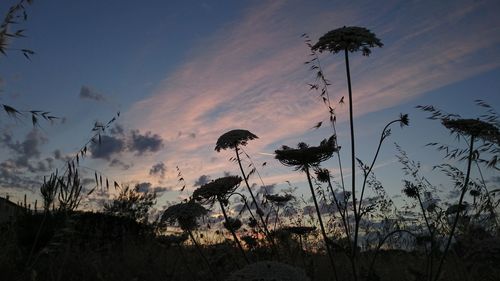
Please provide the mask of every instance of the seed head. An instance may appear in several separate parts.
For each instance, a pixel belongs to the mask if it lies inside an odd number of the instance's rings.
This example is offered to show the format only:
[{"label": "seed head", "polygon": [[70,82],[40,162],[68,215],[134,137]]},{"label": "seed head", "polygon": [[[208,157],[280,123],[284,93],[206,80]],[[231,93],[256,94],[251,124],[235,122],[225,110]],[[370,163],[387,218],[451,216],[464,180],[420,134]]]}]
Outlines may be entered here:
[{"label": "seed head", "polygon": [[227,196],[236,190],[242,180],[242,178],[238,176],[229,176],[225,177],[219,178],[203,185],[194,191],[192,196],[196,201],[200,201],[204,203],[213,202],[217,199],[225,200]]},{"label": "seed head", "polygon": [[294,196],[290,194],[283,195],[273,194],[269,194],[265,195],[265,197],[267,200],[277,204],[284,204],[288,202],[294,198]]},{"label": "seed head", "polygon": [[330,181],[330,173],[328,169],[324,168],[319,168],[315,170],[316,176],[318,181],[321,182],[326,183]]},{"label": "seed head", "polygon": [[221,149],[224,150],[229,148],[234,149],[238,146],[245,146],[249,140],[257,139],[258,137],[249,131],[241,129],[236,129],[227,132],[220,136],[217,141],[215,149],[219,153]]},{"label": "seed head", "polygon": [[402,191],[408,197],[413,199],[417,199],[419,195],[419,191],[417,186],[412,183],[408,181],[405,181],[405,186]]},{"label": "seed head", "polygon": [[304,143],[299,143],[296,149],[291,148],[287,146],[282,146],[282,149],[275,151],[275,158],[283,164],[282,165],[295,167],[296,170],[304,170],[309,167],[318,167],[320,163],[332,157],[334,152],[338,151],[338,147],[336,144],[335,137],[333,136],[328,139],[329,140],[324,139],[319,146],[310,147]]},{"label": "seed head", "polygon": [[330,31],[321,37],[318,42],[311,48],[320,52],[327,51],[335,54],[345,50],[352,52],[356,52],[361,50],[364,56],[369,56],[371,52],[370,48],[378,47],[382,47],[383,45],[379,39],[369,30],[362,27],[351,26],[347,27],[346,26]]},{"label": "seed head", "polygon": [[173,205],[167,208],[162,215],[160,222],[165,223],[173,224],[177,222],[180,228],[184,230],[192,230],[198,227],[197,219],[204,215],[208,212],[204,207],[197,203],[193,201],[189,201]]},{"label": "seed head", "polygon": [[498,127],[494,125],[478,119],[454,119],[446,118],[442,120],[442,124],[452,132],[450,133],[455,133],[463,135],[467,135],[500,145],[500,131]]},{"label": "seed head", "polygon": [[316,230],[316,227],[298,226],[292,226],[283,228],[282,229],[292,234],[301,235],[305,235],[310,233]]},{"label": "seed head", "polygon": [[240,219],[228,217],[228,221],[224,222],[223,225],[226,229],[233,231],[237,231],[240,227],[241,229],[242,223]]}]

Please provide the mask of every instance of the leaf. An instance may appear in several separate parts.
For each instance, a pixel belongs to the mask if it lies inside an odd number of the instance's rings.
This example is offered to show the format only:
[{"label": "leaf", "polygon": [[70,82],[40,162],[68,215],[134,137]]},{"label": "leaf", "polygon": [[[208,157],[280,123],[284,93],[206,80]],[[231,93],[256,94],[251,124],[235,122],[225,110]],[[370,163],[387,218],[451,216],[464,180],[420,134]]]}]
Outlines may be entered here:
[{"label": "leaf", "polygon": [[322,125],[322,121],[318,122],[315,126],[311,127],[314,129],[317,129],[321,127]]},{"label": "leaf", "polygon": [[95,187],[90,190],[87,194],[87,196],[92,194],[95,190],[97,187],[96,185]]},{"label": "leaf", "polygon": [[17,115],[21,115],[21,112],[20,112],[16,109],[10,106],[4,104],[4,106],[3,104],[4,109],[8,115],[12,117],[16,117]]}]

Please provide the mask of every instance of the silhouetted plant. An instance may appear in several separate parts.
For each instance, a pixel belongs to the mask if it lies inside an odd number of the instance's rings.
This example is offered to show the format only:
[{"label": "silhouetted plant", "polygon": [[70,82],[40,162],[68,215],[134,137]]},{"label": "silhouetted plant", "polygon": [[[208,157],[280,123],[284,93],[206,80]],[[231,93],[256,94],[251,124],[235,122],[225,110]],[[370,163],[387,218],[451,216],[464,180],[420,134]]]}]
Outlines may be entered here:
[{"label": "silhouetted plant", "polygon": [[167,208],[163,213],[160,219],[160,223],[165,223],[172,224],[177,223],[179,227],[183,230],[187,232],[198,252],[207,265],[215,280],[219,280],[218,279],[217,275],[212,268],[209,261],[203,253],[200,246],[196,240],[192,232],[194,230],[199,227],[198,220],[199,218],[207,214],[208,210],[201,205],[197,203],[192,200],[189,201],[178,203]]},{"label": "silhouetted plant", "polygon": [[328,243],[328,239],[317,200],[311,180],[310,168],[319,168],[320,163],[327,160],[332,157],[334,152],[339,150],[335,141],[335,137],[331,136],[328,140],[324,139],[319,146],[315,146],[311,147],[304,143],[299,143],[296,149],[286,146],[282,146],[282,149],[275,151],[275,158],[285,166],[289,166],[306,173],[307,178],[314,203],[324,242],[336,280],[338,280],[337,273],[333,256]]},{"label": "silhouetted plant", "polygon": [[225,224],[224,225],[231,233],[246,262],[250,263],[240,242],[235,232],[241,225],[241,221],[230,218],[227,214],[225,207],[229,202],[228,201],[229,196],[237,189],[242,180],[240,176],[229,176],[225,177],[219,178],[203,185],[194,191],[192,196],[195,201],[213,204],[216,200],[219,204],[225,220]]},{"label": "silhouetted plant", "polygon": [[[356,52],[361,51],[364,56],[369,56],[371,52],[370,48],[378,47],[382,47],[383,45],[379,39],[369,30],[365,28],[356,26],[348,27],[344,26],[344,27],[330,31],[321,37],[316,44],[313,45],[312,49],[320,52],[327,51],[333,54],[344,52],[349,98],[349,115],[350,127],[351,149],[352,196],[353,204],[353,210],[355,217],[359,216],[357,211],[356,204],[355,165],[356,167],[355,141],[353,119],[353,101],[351,79],[349,65],[349,52]],[[354,238],[353,256],[355,256],[355,251],[357,240],[357,232],[355,229]]]},{"label": "silhouetted plant", "polygon": [[485,142],[492,142],[499,146],[500,142],[500,131],[495,125],[476,119],[454,119],[444,118],[441,123],[453,133],[464,137],[468,137],[469,146],[468,151],[467,168],[464,182],[462,186],[459,200],[457,205],[458,209],[454,211],[455,215],[445,248],[437,269],[436,276],[434,280],[438,280],[440,276],[443,263],[445,259],[452,241],[462,210],[464,197],[468,190],[472,162],[475,160],[474,153],[476,153],[474,146],[474,142],[477,140],[482,140]]},{"label": "silhouetted plant", "polygon": [[117,197],[109,203],[104,203],[103,208],[103,212],[109,214],[116,216],[120,216],[129,218],[139,222],[146,223],[148,222],[149,212],[152,207],[156,202],[156,193],[147,191],[145,192],[139,192],[139,185],[137,185],[133,188],[129,188],[128,186],[121,190]]},{"label": "silhouetted plant", "polygon": [[[269,238],[269,230],[267,225],[263,217],[263,213],[249,184],[248,180],[252,172],[247,175],[244,170],[241,162],[240,153],[240,146],[245,146],[251,140],[259,138],[254,134],[247,130],[240,129],[236,129],[227,132],[220,136],[217,141],[215,148],[216,152],[220,152],[220,150],[233,149],[235,150],[236,158],[244,181],[247,187],[247,189],[257,210],[257,214],[259,217],[265,231],[265,235]],[[249,210],[251,216],[253,216],[252,212]],[[271,241],[272,245],[274,243]]]},{"label": "silhouetted plant", "polygon": [[264,197],[267,201],[271,202],[274,207],[275,205],[276,210],[274,212],[275,220],[274,225],[274,229],[275,231],[279,220],[279,215],[280,207],[284,207],[287,203],[293,199],[294,199],[294,196],[290,194],[281,195],[275,194],[266,194]]},{"label": "silhouetted plant", "polygon": [[51,174],[49,179],[47,181],[45,177],[44,178],[44,182],[40,188],[40,190],[43,200],[43,208],[46,213],[50,210],[50,206],[53,204],[57,194],[57,189],[58,179],[57,172],[55,173]]},{"label": "silhouetted plant", "polygon": [[[472,119],[462,118],[456,114],[448,114],[432,106],[416,106],[422,110],[431,113],[429,119],[438,120],[459,140],[464,140],[467,144],[467,148],[450,148],[450,146],[445,144],[433,143],[428,144],[446,153],[445,158],[461,161],[466,161],[466,173],[448,163],[437,166],[442,171],[453,179],[455,186],[459,188],[460,195],[457,203],[450,206],[443,213],[445,218],[452,216],[451,222],[443,252],[439,260],[437,269],[434,276],[433,264],[435,232],[436,230],[428,215],[432,209],[424,208],[421,196],[420,198],[421,191],[428,183],[417,177],[415,172],[410,171],[415,165],[407,159],[405,153],[399,160],[405,165],[405,169],[409,170],[417,183],[406,182],[405,187],[403,191],[408,197],[417,199],[421,208],[424,219],[428,229],[431,243],[431,250],[427,279],[437,281],[441,276],[443,265],[448,253],[457,229],[459,222],[465,215],[468,204],[464,200],[467,193],[475,184],[471,177],[471,165],[475,163],[480,173],[479,161],[489,167],[497,170],[496,159],[500,151],[499,147],[500,143],[500,133],[498,120],[498,116],[494,110],[483,101],[477,100],[477,104],[487,109],[488,114],[482,115],[480,119]],[[490,160],[481,159],[481,155],[494,155]],[[475,143],[481,142],[476,148]],[[480,188],[474,188],[473,190],[480,190]],[[486,193],[488,194],[485,186]]]}]

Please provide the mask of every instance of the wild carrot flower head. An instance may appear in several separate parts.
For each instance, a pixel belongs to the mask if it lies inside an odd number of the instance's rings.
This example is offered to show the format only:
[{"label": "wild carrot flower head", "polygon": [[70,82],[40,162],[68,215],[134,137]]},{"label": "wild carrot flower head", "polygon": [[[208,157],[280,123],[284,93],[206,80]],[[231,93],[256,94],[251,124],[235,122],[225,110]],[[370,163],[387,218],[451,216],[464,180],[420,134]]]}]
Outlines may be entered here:
[{"label": "wild carrot flower head", "polygon": [[236,129],[227,132],[220,136],[217,141],[215,149],[219,153],[221,149],[224,150],[229,148],[234,149],[238,146],[245,146],[249,140],[257,139],[258,137],[249,131],[241,129]]},{"label": "wild carrot flower head", "polygon": [[319,168],[315,170],[316,176],[317,176],[317,180],[320,182],[326,183],[330,181],[330,173],[328,169],[324,168]]},{"label": "wild carrot flower head", "polygon": [[347,27],[346,26],[327,32],[326,34],[319,38],[318,42],[311,48],[320,52],[327,51],[335,54],[345,50],[352,52],[356,52],[361,50],[364,56],[369,56],[371,52],[370,48],[379,47],[383,46],[379,38],[376,37],[374,33],[367,29],[362,27],[351,26]]},{"label": "wild carrot flower head", "polygon": [[315,231],[316,227],[298,226],[289,226],[291,227],[286,227],[282,229],[292,234],[301,235],[305,235]]},{"label": "wild carrot flower head", "polygon": [[302,269],[295,267],[282,263],[271,261],[265,261],[261,262],[250,264],[239,270],[232,273],[231,274],[226,281],[251,281],[255,280],[264,281],[306,281],[310,280],[307,276]]},{"label": "wild carrot flower head", "polygon": [[417,186],[410,182],[405,180],[405,186],[402,191],[408,197],[413,199],[417,199],[419,195],[419,191]]},{"label": "wild carrot flower head", "polygon": [[238,187],[242,180],[242,178],[238,176],[227,176],[225,177],[219,178],[203,185],[194,191],[192,197],[197,201],[209,202],[213,202],[217,199],[224,199],[230,194]]},{"label": "wild carrot flower head", "polygon": [[283,195],[273,194],[269,194],[265,195],[265,197],[267,200],[280,205],[284,204],[288,202],[294,198],[294,196],[290,194]]},{"label": "wild carrot flower head", "polygon": [[223,223],[223,226],[227,229],[233,231],[235,231],[241,228],[242,224],[241,220],[237,219],[239,218],[234,218],[228,217],[228,220]]},{"label": "wild carrot flower head", "polygon": [[275,158],[283,164],[282,165],[295,167],[296,170],[303,170],[310,167],[318,167],[320,163],[332,157],[334,152],[338,151],[338,147],[336,144],[335,137],[333,136],[328,139],[324,139],[319,146],[310,147],[304,143],[299,143],[296,149],[286,146],[282,146],[282,149],[275,151]]},{"label": "wild carrot flower head", "polygon": [[173,224],[177,222],[180,228],[184,230],[190,230],[194,229],[198,226],[197,219],[204,215],[208,212],[204,207],[197,203],[193,201],[189,201],[173,205],[167,208],[162,215],[160,222],[165,223]]},{"label": "wild carrot flower head", "polygon": [[408,114],[400,114],[400,123],[401,127],[406,126],[410,125],[409,124],[409,119]]},{"label": "wild carrot flower head", "polygon": [[485,141],[492,142],[500,145],[500,131],[498,127],[494,125],[484,121],[477,119],[456,119],[444,118],[441,123],[452,132],[450,133],[454,133],[462,135],[466,135],[481,139]]}]

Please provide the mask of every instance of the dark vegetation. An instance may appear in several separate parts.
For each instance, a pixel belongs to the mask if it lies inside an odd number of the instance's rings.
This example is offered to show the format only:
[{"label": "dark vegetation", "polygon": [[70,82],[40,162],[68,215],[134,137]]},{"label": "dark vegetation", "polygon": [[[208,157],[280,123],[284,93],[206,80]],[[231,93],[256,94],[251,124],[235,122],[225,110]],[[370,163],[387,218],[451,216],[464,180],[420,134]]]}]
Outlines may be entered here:
[{"label": "dark vegetation", "polygon": [[[291,191],[270,194],[264,185],[258,190],[250,183],[261,175],[243,148],[258,136],[247,130],[230,130],[216,140],[215,151],[232,150],[235,156],[229,159],[237,165],[241,175],[229,175],[204,184],[194,191],[189,199],[170,206],[156,219],[149,214],[156,201],[156,193],[140,192],[139,187],[123,187],[95,172],[95,188],[83,193],[79,172],[79,164],[86,155],[89,143],[101,143],[101,136],[119,115],[115,116],[106,125],[96,124],[94,136],[68,162],[63,173],[54,172],[39,189],[43,198],[42,211],[36,211],[26,205],[16,218],[0,224],[0,280],[309,280],[428,280],[500,280],[499,189],[484,179],[481,170],[499,171],[497,162],[500,151],[500,125],[496,111],[483,101],[475,101],[486,113],[473,119],[446,113],[432,106],[419,107],[458,139],[454,145],[435,143],[428,144],[443,153],[446,163],[434,166],[453,181],[447,189],[457,191],[459,195],[455,202],[439,197],[438,188],[423,175],[419,163],[409,158],[403,147],[397,146],[403,173],[402,192],[404,199],[398,205],[388,196],[373,170],[383,143],[389,138],[393,125],[409,126],[409,116],[403,113],[383,126],[373,159],[365,163],[356,153],[349,57],[359,51],[365,56],[371,55],[371,48],[383,46],[380,39],[368,29],[357,27],[344,27],[328,32],[314,45],[307,35],[302,35],[311,52],[310,60],[306,62],[317,78],[309,87],[318,93],[327,110],[332,134],[315,146],[300,142],[295,147],[283,146],[275,151],[275,160],[305,176],[313,204],[302,201]],[[352,171],[361,171],[361,177],[351,177],[350,184],[344,181],[336,129],[335,105],[328,91],[329,82],[325,77],[317,51],[344,55],[347,78],[351,151],[349,161]],[[5,54],[9,51],[7,38],[23,37],[23,30],[11,32],[11,24],[27,19],[26,6],[32,2],[23,0],[9,11],[0,30],[0,52]],[[119,192],[115,199],[105,204],[100,212],[86,212],[80,205],[81,199],[98,190],[110,190],[110,183]],[[28,111],[35,127],[39,116],[52,121],[52,116],[42,111]],[[339,161],[337,167],[323,167],[325,161],[335,157]],[[21,112],[8,105],[2,105],[8,114],[18,116]],[[29,59],[33,51],[21,48],[21,53]],[[333,179],[331,168],[340,169],[341,173]],[[219,214],[222,220],[210,215]]]}]

